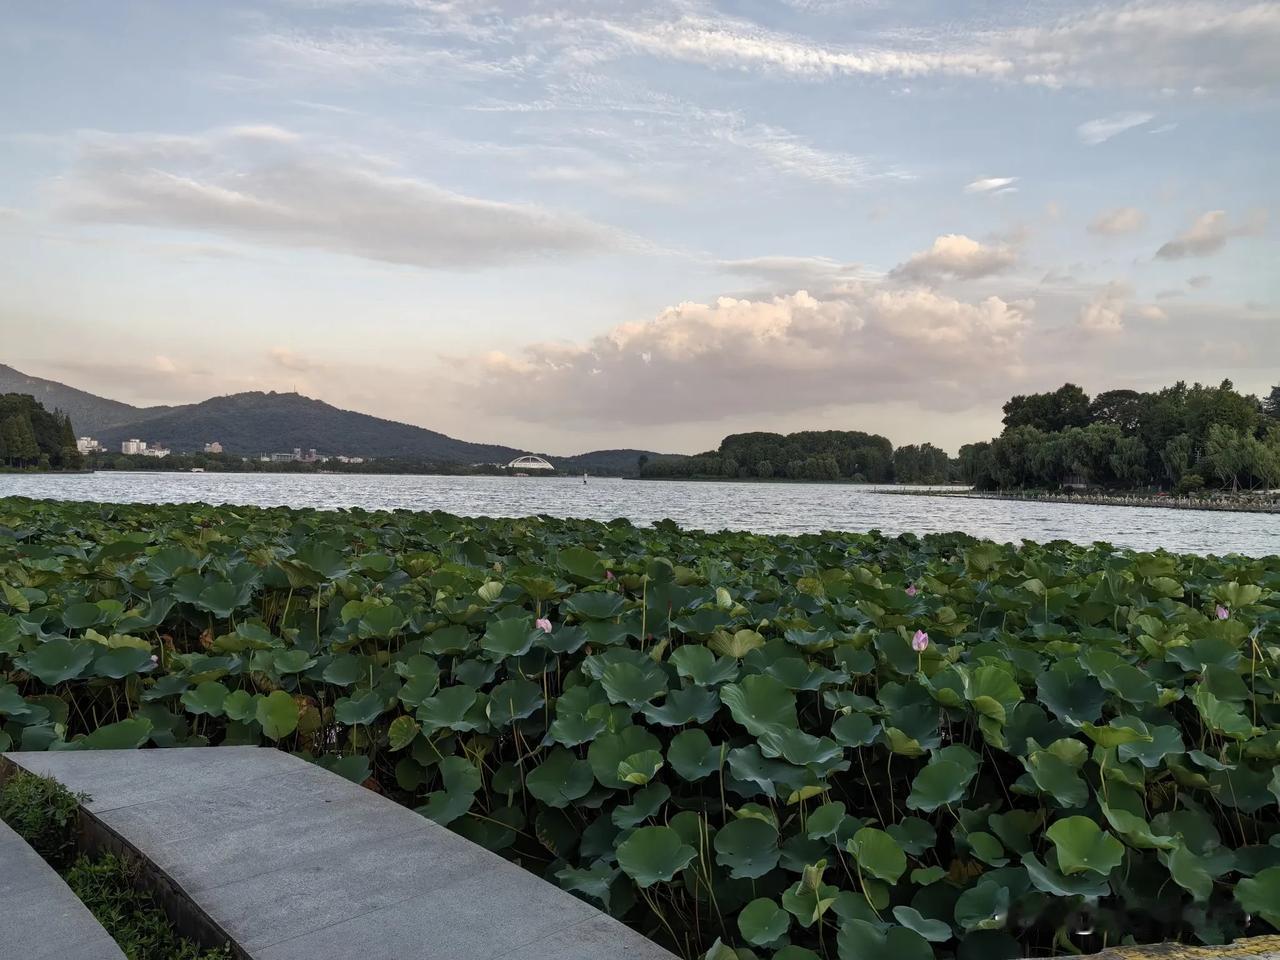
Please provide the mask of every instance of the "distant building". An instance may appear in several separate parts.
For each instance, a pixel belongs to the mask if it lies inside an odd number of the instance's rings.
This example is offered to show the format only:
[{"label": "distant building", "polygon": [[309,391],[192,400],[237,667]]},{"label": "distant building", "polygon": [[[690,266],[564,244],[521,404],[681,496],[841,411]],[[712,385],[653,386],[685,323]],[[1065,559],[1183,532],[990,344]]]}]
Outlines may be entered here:
[{"label": "distant building", "polygon": [[171,449],[160,446],[151,446],[145,448],[142,452],[144,456],[156,458],[163,458],[171,454]]},{"label": "distant building", "polygon": [[334,459],[341,463],[350,464],[361,464],[365,462],[364,457],[351,457],[343,455],[337,455],[332,459]]},{"label": "distant building", "polygon": [[146,442],[134,438],[121,442],[121,453],[128,455],[136,455],[145,454],[147,450],[147,446]]},{"label": "distant building", "polygon": [[205,443],[203,452],[211,454],[220,454],[224,452],[224,449],[221,443],[217,441]]},{"label": "distant building", "polygon": [[87,437],[79,437],[76,441],[76,448],[81,454],[85,454],[103,451],[103,448],[97,440]]},{"label": "distant building", "polygon": [[296,462],[300,457],[300,451],[296,449],[291,453],[277,452],[270,455],[270,462]]}]

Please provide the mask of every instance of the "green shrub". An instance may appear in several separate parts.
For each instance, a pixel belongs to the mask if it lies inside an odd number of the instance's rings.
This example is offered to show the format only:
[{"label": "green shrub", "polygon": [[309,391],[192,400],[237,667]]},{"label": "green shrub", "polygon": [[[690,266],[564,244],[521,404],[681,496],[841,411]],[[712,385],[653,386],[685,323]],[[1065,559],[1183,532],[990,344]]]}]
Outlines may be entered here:
[{"label": "green shrub", "polygon": [[167,917],[151,897],[139,887],[135,864],[113,855],[105,855],[95,860],[85,856],[79,857],[65,873],[66,882],[117,943],[130,960],[229,960],[231,954],[226,948],[206,949],[176,934]]},{"label": "green shrub", "polygon": [[54,779],[17,771],[0,786],[0,819],[6,822],[44,859],[56,869],[64,868],[75,852],[78,807],[87,798],[72,793]]}]

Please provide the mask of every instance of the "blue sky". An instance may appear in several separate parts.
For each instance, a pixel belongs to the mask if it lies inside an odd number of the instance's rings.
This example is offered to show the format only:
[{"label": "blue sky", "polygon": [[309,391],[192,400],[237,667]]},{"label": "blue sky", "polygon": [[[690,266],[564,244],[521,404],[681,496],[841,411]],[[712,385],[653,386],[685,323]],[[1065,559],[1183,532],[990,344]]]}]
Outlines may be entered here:
[{"label": "blue sky", "polygon": [[1280,283],[1277,279],[1280,4],[1214,1],[1107,4],[830,0],[656,4],[297,0],[251,3],[121,2],[11,5],[0,38],[0,361],[134,403],[180,403],[244,389],[288,389],[465,437],[565,453],[614,445],[694,452],[742,429],[852,428],[954,448],[997,431],[1004,398],[1073,380],[1092,390],[1228,377],[1256,392],[1280,379]]}]

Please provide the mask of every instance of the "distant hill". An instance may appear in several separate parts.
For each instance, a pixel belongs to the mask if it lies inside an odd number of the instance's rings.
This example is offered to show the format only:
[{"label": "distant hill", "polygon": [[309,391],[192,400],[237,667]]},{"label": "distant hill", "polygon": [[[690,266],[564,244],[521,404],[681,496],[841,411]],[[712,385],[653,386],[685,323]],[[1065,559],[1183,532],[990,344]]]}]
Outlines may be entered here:
[{"label": "distant hill", "polygon": [[452,463],[507,462],[523,452],[512,447],[464,442],[431,430],[347,410],[294,393],[249,392],[208,399],[200,403],[173,408],[166,413],[102,430],[99,439],[110,448],[133,436],[183,451],[200,450],[207,441],[218,440],[227,452],[245,455],[314,448],[321,453],[392,457],[413,457]]},{"label": "distant hill", "polygon": [[141,408],[95,395],[58,382],[27,375],[7,365],[0,364],[0,394],[9,393],[30,394],[49,411],[59,410],[68,415],[77,434],[96,436],[113,426],[130,422],[136,422],[172,409],[168,407]]},{"label": "distant hill", "polygon": [[[246,456],[313,448],[320,454],[407,458],[452,464],[505,463],[529,451],[501,445],[466,442],[429,429],[343,409],[296,393],[248,392],[212,398],[200,403],[177,406],[140,407],[101,397],[54,381],[33,377],[0,363],[0,391],[33,394],[48,410],[58,409],[68,414],[77,435],[97,438],[108,449],[118,450],[121,440],[136,438],[181,452],[201,451],[205,443],[218,440],[228,453]],[[626,474],[635,473],[640,455],[656,460],[680,457],[638,450],[624,449],[588,452],[567,458],[543,454],[561,470]]]}]

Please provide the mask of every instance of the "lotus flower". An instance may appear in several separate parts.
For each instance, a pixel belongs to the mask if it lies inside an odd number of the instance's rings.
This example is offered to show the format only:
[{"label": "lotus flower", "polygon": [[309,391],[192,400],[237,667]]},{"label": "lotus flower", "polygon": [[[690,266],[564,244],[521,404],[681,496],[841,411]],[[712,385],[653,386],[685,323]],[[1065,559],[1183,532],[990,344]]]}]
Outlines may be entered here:
[{"label": "lotus flower", "polygon": [[1230,612],[1226,606],[1220,604],[1216,606],[1216,616],[1218,620],[1225,620],[1229,618]]},{"label": "lotus flower", "polygon": [[607,570],[605,575],[606,581],[615,581],[615,576],[611,570]]},{"label": "lotus flower", "polygon": [[158,664],[159,660],[158,656],[153,653],[150,657],[151,662]]},{"label": "lotus flower", "polygon": [[910,597],[915,597],[919,591],[914,584],[909,584],[906,589],[906,594]]},{"label": "lotus flower", "polygon": [[541,630],[545,633],[550,634],[552,631],[552,626],[551,621],[547,618],[538,618],[535,622],[535,628]]},{"label": "lotus flower", "polygon": [[911,644],[914,651],[918,653],[922,653],[929,647],[929,636],[925,631],[917,630],[913,636]]}]

